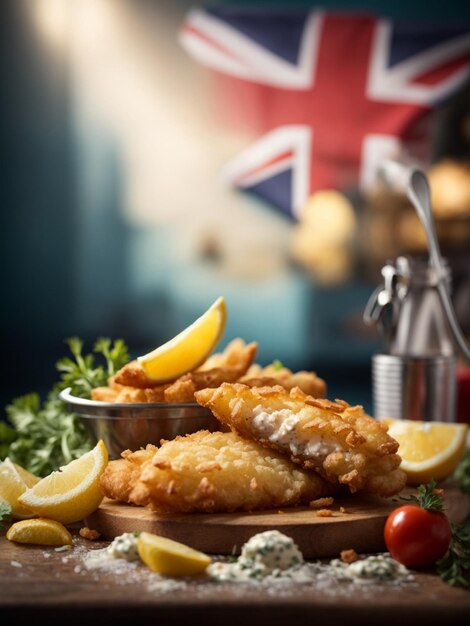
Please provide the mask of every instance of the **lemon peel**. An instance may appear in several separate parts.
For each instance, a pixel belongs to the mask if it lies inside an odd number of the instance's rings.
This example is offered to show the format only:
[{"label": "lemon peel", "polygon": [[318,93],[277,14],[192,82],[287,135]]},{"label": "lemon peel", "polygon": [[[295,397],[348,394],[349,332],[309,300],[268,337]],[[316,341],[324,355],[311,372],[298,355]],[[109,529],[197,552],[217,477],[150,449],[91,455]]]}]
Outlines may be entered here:
[{"label": "lemon peel", "polygon": [[398,454],[402,457],[401,467],[407,475],[407,482],[411,485],[417,485],[434,480],[439,481],[450,475],[457,466],[465,451],[468,425],[442,422],[427,422],[411,420],[396,420],[388,418],[382,420],[389,426],[388,434],[399,442]]},{"label": "lemon peel", "polygon": [[69,531],[59,522],[50,519],[38,518],[25,520],[14,523],[7,532],[6,537],[8,540],[19,543],[46,545],[72,545],[72,537]]},{"label": "lemon peel", "polygon": [[100,478],[108,462],[108,454],[104,443],[100,440],[93,449],[65,466],[45,477],[19,497],[19,502],[38,515],[67,524],[81,520],[98,508],[103,496],[100,484]]},{"label": "lemon peel", "polygon": [[211,562],[211,558],[205,554],[173,540],[146,532],[142,532],[139,537],[138,542],[138,549],[139,555],[143,562],[153,571],[165,576],[180,577],[197,575],[202,573]]},{"label": "lemon peel", "polygon": [[180,333],[164,344],[145,355],[138,357],[139,362],[151,380],[161,382],[173,380],[186,373],[195,369],[204,362],[214,349],[222,336],[226,322],[226,307],[224,297],[219,297],[206,312]]},{"label": "lemon peel", "polygon": [[0,498],[7,502],[11,507],[13,517],[19,519],[29,518],[34,515],[31,510],[19,502],[20,496],[30,488],[41,480],[20,466],[12,462],[8,456],[4,461],[0,463]]}]

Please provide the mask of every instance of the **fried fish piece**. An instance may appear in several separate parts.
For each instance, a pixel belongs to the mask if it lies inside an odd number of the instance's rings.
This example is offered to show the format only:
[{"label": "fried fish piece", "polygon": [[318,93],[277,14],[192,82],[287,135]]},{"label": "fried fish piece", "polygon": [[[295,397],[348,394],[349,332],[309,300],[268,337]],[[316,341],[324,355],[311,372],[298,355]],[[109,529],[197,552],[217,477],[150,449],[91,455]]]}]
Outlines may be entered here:
[{"label": "fried fish piece", "polygon": [[109,381],[109,387],[102,387],[92,390],[92,399],[96,400],[129,403],[158,403],[162,402],[175,403],[194,402],[194,394],[197,390],[212,387],[218,387],[224,382],[234,382],[244,375],[252,363],[256,355],[257,347],[256,341],[246,345],[242,339],[235,339],[227,345],[226,349],[221,353],[212,355],[199,369],[188,373],[171,382],[163,384],[150,380],[138,361],[132,361],[119,370]]},{"label": "fried fish piece", "polygon": [[230,370],[231,379],[224,382],[234,382],[244,375],[252,364],[256,355],[258,346],[257,342],[252,342],[247,344],[240,338],[236,338],[229,342],[223,352],[214,354],[210,356],[206,360],[196,371],[203,372],[214,369],[225,369]]},{"label": "fried fish piece", "polygon": [[101,476],[100,481],[104,495],[112,499],[125,502],[129,502],[129,495],[136,484],[140,476],[142,467],[145,463],[150,462],[157,450],[156,445],[148,444],[145,449],[141,449],[134,452],[126,450],[121,453],[122,459],[110,461]]},{"label": "fried fish piece", "polygon": [[[218,512],[248,511],[298,505],[333,492],[334,488],[315,473],[306,472],[276,452],[268,450],[251,441],[244,439],[235,433],[201,431],[163,443],[151,460],[142,465],[140,475],[128,497],[130,502],[141,505],[148,505],[154,510],[167,513]],[[108,477],[105,482],[111,482],[109,475],[114,473],[114,469],[107,469]]]},{"label": "fried fish piece", "polygon": [[307,394],[317,398],[324,398],[326,395],[326,382],[315,374],[317,373],[302,370],[294,373],[288,367],[277,367],[273,364],[263,367],[255,363],[248,370],[244,376],[240,378],[237,382],[253,387],[257,387],[281,385],[287,390],[298,387]]},{"label": "fried fish piece", "polygon": [[[162,384],[149,378],[139,361],[132,361],[119,370],[112,379],[112,384],[117,384],[122,386],[140,389],[155,389],[164,396],[165,391],[169,397],[177,395],[175,389],[171,389],[171,385],[178,385],[185,382],[184,395],[189,397],[188,388],[188,381],[193,384],[194,388],[193,392],[202,388],[218,386],[224,382],[234,382],[244,375],[254,360],[257,350],[257,343],[253,342],[249,344],[238,338],[229,343],[223,352],[212,355],[199,369],[186,374],[169,384]],[[185,401],[178,398],[179,402]],[[165,399],[162,401],[171,401]]]},{"label": "fried fish piece", "polygon": [[312,398],[296,387],[288,393],[282,386],[251,388],[242,384],[224,384],[216,389],[206,389],[196,392],[195,396],[198,403],[210,409],[222,424],[227,425],[242,436],[283,454],[307,470],[314,470],[326,480],[347,485],[352,493],[362,489],[386,497],[396,494],[405,486],[406,476],[399,467],[401,460],[397,453],[399,443],[387,434],[387,427],[364,413],[363,408],[359,406],[352,407],[342,400],[332,401]]},{"label": "fried fish piece", "polygon": [[98,387],[91,390],[91,399],[96,401],[109,402],[118,402],[117,397],[119,393],[119,390],[110,386],[105,387]]}]

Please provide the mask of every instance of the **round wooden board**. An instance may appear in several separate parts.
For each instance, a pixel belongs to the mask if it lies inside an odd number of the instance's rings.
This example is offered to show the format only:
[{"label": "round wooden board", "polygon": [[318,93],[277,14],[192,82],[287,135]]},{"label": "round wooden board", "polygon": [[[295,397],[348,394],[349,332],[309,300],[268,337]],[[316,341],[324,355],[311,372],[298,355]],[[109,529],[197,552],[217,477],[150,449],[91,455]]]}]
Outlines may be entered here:
[{"label": "round wooden board", "polygon": [[[293,538],[306,558],[315,558],[337,556],[341,550],[351,548],[362,553],[384,551],[383,532],[385,521],[390,512],[401,503],[395,500],[383,499],[368,495],[358,494],[336,499],[331,507],[333,517],[319,517],[313,508],[296,508],[248,513],[214,514],[158,514],[147,509],[104,499],[100,507],[86,519],[87,526],[97,530],[108,540],[125,532],[148,531],[187,544],[194,548],[208,553],[225,555],[239,552],[242,545],[254,534],[275,528]],[[452,521],[462,521],[470,513],[470,500],[454,487],[449,487],[446,491],[446,505]],[[346,511],[341,513],[340,507]]]}]

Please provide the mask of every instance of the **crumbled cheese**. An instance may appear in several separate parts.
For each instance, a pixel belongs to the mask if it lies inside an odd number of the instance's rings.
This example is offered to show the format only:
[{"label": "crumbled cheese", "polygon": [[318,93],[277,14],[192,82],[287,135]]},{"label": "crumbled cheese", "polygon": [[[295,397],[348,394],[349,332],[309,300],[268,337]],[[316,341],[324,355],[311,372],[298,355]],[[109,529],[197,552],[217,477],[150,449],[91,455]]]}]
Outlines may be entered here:
[{"label": "crumbled cheese", "polygon": [[137,546],[139,533],[133,532],[135,533],[125,533],[116,537],[107,549],[108,553],[115,558],[121,558],[130,561],[135,561],[140,559]]},{"label": "crumbled cheese", "polygon": [[337,576],[339,580],[353,580],[357,582],[368,582],[387,581],[410,578],[411,574],[407,568],[386,554],[384,555],[370,556],[366,558],[357,560],[351,563],[346,563],[338,559],[331,561],[331,566],[337,570]]},{"label": "crumbled cheese", "polygon": [[237,561],[233,563],[215,562],[208,567],[208,575],[213,579],[220,581],[239,580],[262,579],[268,576],[279,577],[286,571],[302,564],[303,560],[302,554],[292,539],[276,530],[255,534],[242,548],[241,555]]}]

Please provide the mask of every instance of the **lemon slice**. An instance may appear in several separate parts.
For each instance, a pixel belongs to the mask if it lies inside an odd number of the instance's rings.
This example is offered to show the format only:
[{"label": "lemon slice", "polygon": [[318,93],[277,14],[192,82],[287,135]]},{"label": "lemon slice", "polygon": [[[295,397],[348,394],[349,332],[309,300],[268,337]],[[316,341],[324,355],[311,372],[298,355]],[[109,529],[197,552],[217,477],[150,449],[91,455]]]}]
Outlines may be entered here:
[{"label": "lemon slice", "polygon": [[138,358],[148,377],[155,381],[163,382],[172,380],[196,368],[206,360],[221,338],[226,322],[226,308],[224,298],[220,297],[214,303],[203,315],[171,340],[147,354]]},{"label": "lemon slice", "polygon": [[399,442],[398,454],[402,457],[401,467],[408,476],[408,484],[415,485],[428,482],[433,479],[437,481],[442,480],[453,472],[465,452],[468,427],[467,424],[452,424],[441,422],[428,422],[409,420],[396,420],[387,418],[383,420],[389,427],[389,435]]},{"label": "lemon slice", "polygon": [[103,497],[100,485],[100,477],[108,463],[108,454],[103,441],[99,441],[94,449],[44,478],[19,497],[19,502],[40,516],[49,518],[64,523],[71,523],[81,520],[95,510],[99,505]]},{"label": "lemon slice", "polygon": [[152,570],[162,575],[176,577],[192,576],[202,573],[211,562],[211,558],[205,554],[178,542],[146,532],[141,532],[138,541],[138,549],[139,555],[143,562]]},{"label": "lemon slice", "polygon": [[31,487],[37,483],[40,479],[14,463],[7,457],[0,465],[0,498],[4,500],[11,506],[13,517],[21,519],[33,517],[32,511],[18,502],[18,498]]},{"label": "lemon slice", "polygon": [[72,545],[72,537],[68,530],[60,523],[53,520],[41,518],[36,519],[24,520],[14,523],[7,532],[6,536],[8,540],[20,543],[48,545]]}]

